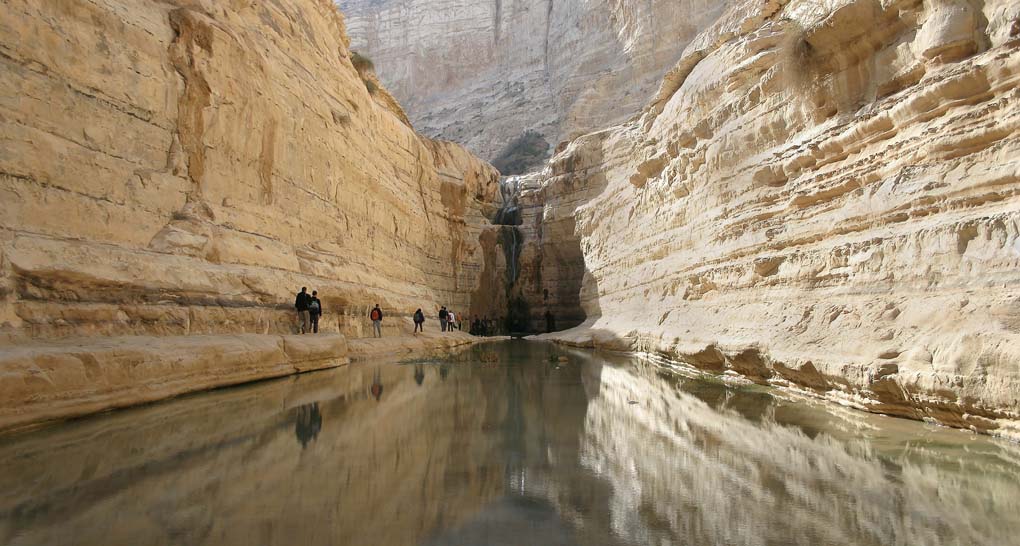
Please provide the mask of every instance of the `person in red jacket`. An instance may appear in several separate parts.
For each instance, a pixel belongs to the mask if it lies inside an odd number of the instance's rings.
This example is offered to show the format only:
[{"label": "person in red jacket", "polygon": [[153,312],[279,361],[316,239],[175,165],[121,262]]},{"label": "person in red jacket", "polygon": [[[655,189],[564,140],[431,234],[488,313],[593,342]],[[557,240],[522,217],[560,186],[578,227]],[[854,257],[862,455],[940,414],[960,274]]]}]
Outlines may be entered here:
[{"label": "person in red jacket", "polygon": [[383,314],[378,304],[377,303],[370,313],[370,319],[372,320],[374,332],[374,337],[382,338],[381,327],[381,323],[383,318]]}]

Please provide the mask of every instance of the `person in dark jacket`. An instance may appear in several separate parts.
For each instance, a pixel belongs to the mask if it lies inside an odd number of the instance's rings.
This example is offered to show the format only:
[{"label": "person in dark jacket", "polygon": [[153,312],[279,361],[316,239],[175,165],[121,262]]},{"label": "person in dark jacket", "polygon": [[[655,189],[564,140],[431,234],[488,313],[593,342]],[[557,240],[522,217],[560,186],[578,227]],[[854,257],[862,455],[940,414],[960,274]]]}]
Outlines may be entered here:
[{"label": "person in dark jacket", "polygon": [[445,306],[442,306],[439,312],[439,318],[441,326],[441,332],[447,332],[449,314]]},{"label": "person in dark jacket", "polygon": [[414,333],[423,332],[423,324],[425,320],[424,314],[420,308],[416,310],[413,316],[414,328]]},{"label": "person in dark jacket", "polygon": [[311,302],[311,297],[307,292],[307,287],[302,287],[300,292],[297,294],[295,302],[295,308],[297,312],[300,326],[300,333],[303,334],[310,332],[310,319],[309,306]]},{"label": "person in dark jacket", "polygon": [[377,303],[370,313],[370,318],[373,324],[374,337],[382,338],[381,327],[381,323],[383,318],[383,314],[378,304]]},{"label": "person in dark jacket", "polygon": [[318,333],[318,329],[319,319],[323,313],[323,310],[321,302],[317,296],[317,291],[313,291],[309,305],[309,313],[312,333]]}]

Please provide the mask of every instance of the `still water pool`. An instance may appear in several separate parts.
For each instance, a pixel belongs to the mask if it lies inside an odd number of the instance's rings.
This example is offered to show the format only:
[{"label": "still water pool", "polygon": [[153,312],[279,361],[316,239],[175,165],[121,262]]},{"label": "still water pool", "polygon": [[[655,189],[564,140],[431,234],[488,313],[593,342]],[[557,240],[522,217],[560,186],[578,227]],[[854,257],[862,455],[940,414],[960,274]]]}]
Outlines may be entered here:
[{"label": "still water pool", "polygon": [[412,363],[361,363],[340,369],[203,394],[0,437],[0,544],[9,545],[594,545],[924,545],[1006,546],[1020,544],[1020,446],[953,430],[847,410],[755,387],[736,387],[671,371],[634,357],[563,349],[542,343],[505,342],[475,347],[452,358]]}]

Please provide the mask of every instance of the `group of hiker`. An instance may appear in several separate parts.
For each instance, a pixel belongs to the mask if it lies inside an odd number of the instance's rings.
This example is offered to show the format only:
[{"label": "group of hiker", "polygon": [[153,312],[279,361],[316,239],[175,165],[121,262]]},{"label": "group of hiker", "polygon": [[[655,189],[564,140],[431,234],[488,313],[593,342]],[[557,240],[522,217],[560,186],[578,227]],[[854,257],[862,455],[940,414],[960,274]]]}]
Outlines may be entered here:
[{"label": "group of hiker", "polygon": [[457,330],[461,329],[460,317],[451,310],[449,310],[444,306],[442,306],[438,314],[438,315],[442,332]]},{"label": "group of hiker", "polygon": [[[451,332],[462,329],[459,315],[443,306],[442,306],[438,313],[441,330],[443,332]],[[415,327],[414,334],[424,331],[425,316],[422,310],[418,308],[413,315],[413,320]]]},{"label": "group of hiker", "polygon": [[322,316],[323,310],[321,302],[317,296],[317,290],[308,295],[307,287],[302,287],[296,298],[295,305],[298,316],[300,331],[301,334],[312,333],[318,333],[319,318]]},{"label": "group of hiker", "polygon": [[[296,298],[294,305],[298,315],[299,329],[301,334],[312,333],[318,333],[319,320],[323,313],[323,306],[317,295],[317,291],[307,292],[307,287],[302,287]],[[442,332],[450,332],[461,330],[461,318],[457,313],[442,306],[438,314]],[[384,316],[379,304],[375,304],[369,314],[373,329],[373,337],[382,338],[382,323]],[[414,334],[424,331],[425,315],[420,307],[413,313]]]},{"label": "group of hiker", "polygon": [[[318,333],[319,325],[319,320],[323,313],[323,306],[317,295],[317,291],[313,291],[309,294],[306,287],[302,287],[296,298],[295,305],[298,315],[300,333]],[[469,323],[469,334],[478,336],[508,335],[509,326],[506,326],[506,317],[496,320],[492,320],[487,317],[480,318],[476,315]],[[438,313],[441,331],[445,332],[462,331],[462,315],[442,306]],[[373,337],[382,338],[382,330],[383,312],[378,303],[369,312],[373,330]],[[414,335],[424,331],[425,313],[419,308],[412,315],[414,326]],[[554,318],[550,312],[546,310],[546,331],[551,332],[555,330]]]}]

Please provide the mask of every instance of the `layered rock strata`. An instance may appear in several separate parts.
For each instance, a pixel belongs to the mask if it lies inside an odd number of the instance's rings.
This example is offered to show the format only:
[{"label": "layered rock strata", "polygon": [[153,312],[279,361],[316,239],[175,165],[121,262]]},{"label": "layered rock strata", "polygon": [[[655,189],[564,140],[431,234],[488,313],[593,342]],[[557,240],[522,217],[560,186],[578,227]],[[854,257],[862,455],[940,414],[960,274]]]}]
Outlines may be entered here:
[{"label": "layered rock strata", "polygon": [[[378,302],[387,312],[386,335],[396,333],[416,307],[467,309],[486,268],[479,239],[495,202],[497,171],[457,145],[422,138],[409,127],[401,109],[370,72],[353,67],[342,17],[327,0],[274,0],[266,2],[162,1],[37,2],[18,0],[0,7],[0,296],[0,350],[25,364],[19,348],[67,338],[262,334],[273,357],[264,363],[256,346],[241,373],[239,360],[214,356],[231,352],[235,341],[186,366],[202,378],[192,388],[277,374],[284,361],[283,337],[297,331],[291,303],[299,286],[318,290],[325,306],[322,331],[354,338],[365,335],[369,308]],[[96,366],[94,357],[72,371],[49,359],[49,348],[37,351],[39,361],[3,371],[0,388],[5,394],[30,392],[34,385],[61,384],[52,374],[75,373],[85,382],[130,387],[120,380],[159,384],[176,374],[172,358],[144,358],[145,366]],[[152,354],[177,351],[158,343],[144,350]]]},{"label": "layered rock strata", "polygon": [[728,2],[705,0],[568,0],[564,1],[540,0],[337,0],[348,18],[354,47],[374,60],[385,83],[407,109],[413,125],[425,133],[458,142],[493,162],[505,174],[519,174],[541,164],[559,142],[599,128],[621,122],[638,113],[657,87],[662,76],[678,59],[685,45],[719,16]]},{"label": "layered rock strata", "polygon": [[[537,236],[528,241],[542,279],[522,288],[535,306],[557,272],[571,271],[587,321],[584,328],[559,336],[572,343],[661,352],[705,370],[801,389],[865,409],[1017,437],[1020,407],[1020,3],[1012,1],[791,0],[741,3],[690,45],[639,120],[576,140],[554,158],[538,183],[543,211],[534,218],[532,231],[561,233],[551,241]],[[551,249],[568,245],[583,257],[583,271]]]}]

